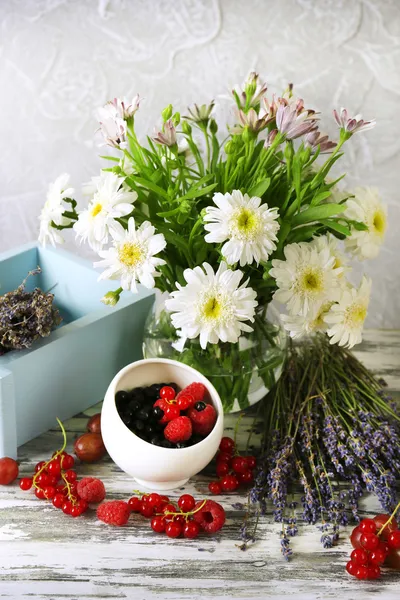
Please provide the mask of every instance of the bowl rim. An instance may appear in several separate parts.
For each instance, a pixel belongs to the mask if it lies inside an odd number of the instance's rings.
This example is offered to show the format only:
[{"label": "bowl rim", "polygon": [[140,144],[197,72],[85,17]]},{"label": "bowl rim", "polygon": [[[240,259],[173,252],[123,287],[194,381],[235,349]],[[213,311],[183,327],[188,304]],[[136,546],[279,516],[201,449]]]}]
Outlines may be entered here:
[{"label": "bowl rim", "polygon": [[[172,452],[175,456],[179,451],[180,453],[187,452],[192,455],[194,450],[209,442],[209,438],[213,432],[222,421],[223,428],[224,411],[221,399],[216,389],[204,374],[190,366],[172,359],[160,358],[149,358],[135,361],[125,366],[115,375],[106,392],[106,395],[112,393],[112,405],[122,425],[133,437],[139,443],[143,444],[147,449],[148,445],[156,451],[165,451]],[[212,395],[217,405],[217,419],[212,430],[204,439],[197,443],[186,448],[166,448],[159,446],[153,445],[138,436],[128,428],[121,418],[117,409],[115,400],[116,388],[117,384],[126,373],[136,368],[148,363],[157,363],[168,364],[173,366],[190,372],[194,375],[200,375],[202,379],[207,381],[207,387],[209,394],[212,389]]]}]

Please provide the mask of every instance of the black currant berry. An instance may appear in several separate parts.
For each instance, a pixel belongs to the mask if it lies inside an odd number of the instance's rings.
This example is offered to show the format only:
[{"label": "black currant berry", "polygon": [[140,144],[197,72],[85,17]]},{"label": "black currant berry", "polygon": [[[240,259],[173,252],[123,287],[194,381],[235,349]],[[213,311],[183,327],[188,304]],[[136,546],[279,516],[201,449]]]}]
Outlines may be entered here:
[{"label": "black currant berry", "polygon": [[147,421],[149,417],[149,411],[144,408],[141,408],[136,414],[137,418],[143,421]]},{"label": "black currant berry", "polygon": [[150,443],[153,445],[157,445],[158,447],[161,443],[161,438],[157,436],[153,436],[150,440]]},{"label": "black currant berry", "polygon": [[139,419],[136,419],[133,423],[133,427],[138,431],[143,431],[145,427],[145,425],[143,421]]},{"label": "black currant berry", "polygon": [[199,412],[203,411],[206,407],[206,404],[204,402],[200,401],[198,403],[197,401],[194,405],[195,410]]},{"label": "black currant berry", "polygon": [[128,392],[121,390],[117,392],[115,396],[115,400],[118,406],[120,406],[124,404],[128,401],[129,397],[129,396]]},{"label": "black currant berry", "polygon": [[152,418],[155,420],[159,421],[164,415],[164,411],[158,406],[157,406],[152,409]]},{"label": "black currant berry", "polygon": [[175,446],[168,440],[165,439],[161,441],[160,445],[164,448],[172,448]]},{"label": "black currant berry", "polygon": [[155,435],[156,433],[156,429],[153,425],[149,424],[148,423],[145,427],[145,433],[149,436],[151,437]]},{"label": "black currant berry", "polygon": [[132,414],[137,412],[140,409],[141,405],[136,399],[132,400],[131,400],[128,405],[128,409],[132,412]]}]

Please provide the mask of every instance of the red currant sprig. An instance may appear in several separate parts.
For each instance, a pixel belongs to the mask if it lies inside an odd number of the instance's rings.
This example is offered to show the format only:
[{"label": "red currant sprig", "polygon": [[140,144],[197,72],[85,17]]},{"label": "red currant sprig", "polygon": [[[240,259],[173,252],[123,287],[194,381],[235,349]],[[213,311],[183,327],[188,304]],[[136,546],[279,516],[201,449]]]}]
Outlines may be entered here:
[{"label": "red currant sprig", "polygon": [[216,459],[216,473],[220,480],[210,482],[208,487],[211,493],[217,495],[223,492],[228,492],[235,491],[241,485],[247,485],[253,482],[254,476],[253,472],[256,467],[257,462],[255,456],[243,456],[238,452],[235,440],[229,437],[223,437],[221,441]]},{"label": "red currant sprig", "polygon": [[396,522],[395,515],[400,508],[400,502],[394,511],[391,515],[378,515],[372,519],[364,519],[360,523],[352,532],[350,539],[354,549],[351,554],[350,560],[346,565],[347,572],[358,579],[376,579],[380,577],[381,573],[380,567],[386,562],[390,564],[393,553],[396,553],[400,548],[400,531]]}]

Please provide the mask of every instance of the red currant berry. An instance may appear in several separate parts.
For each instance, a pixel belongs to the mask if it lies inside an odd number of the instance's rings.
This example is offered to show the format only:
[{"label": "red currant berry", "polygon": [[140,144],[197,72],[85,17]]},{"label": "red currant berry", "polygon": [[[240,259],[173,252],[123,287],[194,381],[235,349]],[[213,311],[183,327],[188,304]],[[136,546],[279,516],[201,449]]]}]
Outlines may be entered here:
[{"label": "red currant berry", "polygon": [[45,496],[46,499],[51,499],[56,495],[56,491],[55,487],[51,486],[45,486],[43,489]]},{"label": "red currant berry", "polygon": [[173,517],[173,521],[175,521],[182,524],[183,525],[186,521],[185,516],[182,514],[178,514]]},{"label": "red currant berry", "polygon": [[359,565],[366,565],[368,562],[368,556],[367,552],[363,549],[362,548],[358,548],[353,550],[350,556],[352,561],[358,564]]},{"label": "red currant berry", "polygon": [[223,491],[227,492],[236,490],[239,485],[239,481],[238,480],[235,476],[231,475],[226,475],[221,481],[221,487]]},{"label": "red currant berry", "polygon": [[162,533],[164,532],[166,527],[166,523],[164,517],[160,516],[156,516],[152,518],[151,523],[151,527],[154,531],[158,533]]},{"label": "red currant berry", "polygon": [[147,518],[153,516],[154,512],[154,506],[151,505],[147,502],[142,502],[142,505],[140,509],[140,513]]},{"label": "red currant berry", "polygon": [[79,499],[78,503],[82,514],[87,511],[89,505],[87,501],[83,499]]},{"label": "red currant berry", "polygon": [[220,450],[229,454],[232,455],[235,449],[235,443],[233,439],[229,437],[223,437],[221,440],[219,447]]},{"label": "red currant berry", "polygon": [[221,494],[222,490],[220,483],[216,481],[214,481],[209,483],[208,488],[211,493],[215,495],[217,495]]},{"label": "red currant berry", "polygon": [[233,459],[231,465],[233,470],[238,474],[244,473],[249,471],[249,467],[246,458],[238,456],[234,458]]},{"label": "red currant berry", "polygon": [[61,508],[65,501],[65,497],[63,494],[57,493],[56,493],[52,500],[53,505],[57,508]]},{"label": "red currant berry", "polygon": [[20,482],[19,483],[21,489],[25,491],[31,489],[33,482],[32,478],[24,477],[26,478],[21,478]]},{"label": "red currant berry", "polygon": [[183,528],[183,534],[185,538],[192,539],[197,538],[200,532],[200,525],[195,521],[187,521]]},{"label": "red currant berry", "polygon": [[379,531],[383,528],[382,532],[380,535],[381,539],[387,540],[387,539],[391,532],[398,529],[398,524],[396,519],[392,519],[389,524],[390,514],[380,514],[375,516],[373,520],[375,521],[378,531]]},{"label": "red currant berry", "polygon": [[168,513],[174,513],[176,512],[176,508],[173,504],[169,503],[164,507],[163,512],[167,517],[169,516]]},{"label": "red currant berry", "polygon": [[142,504],[141,500],[137,497],[133,497],[128,500],[128,504],[132,512],[140,512]]},{"label": "red currant berry", "polygon": [[147,503],[155,508],[159,508],[158,507],[161,502],[161,496],[157,493],[153,493],[148,496]]},{"label": "red currant berry", "polygon": [[256,458],[253,456],[247,456],[246,459],[248,464],[248,468],[253,471],[257,464]]},{"label": "red currant berry", "polygon": [[358,565],[354,562],[350,561],[346,564],[346,570],[350,575],[355,576],[356,570],[358,569]]},{"label": "red currant berry", "polygon": [[188,408],[194,404],[194,400],[193,396],[189,394],[187,394],[180,396],[177,400],[177,405],[181,411],[187,410]]},{"label": "red currant berry", "polygon": [[65,470],[71,469],[74,465],[75,461],[74,457],[68,454],[63,454],[61,458],[60,464],[62,469]]},{"label": "red currant berry", "polygon": [[35,471],[36,473],[39,472],[46,463],[45,461],[42,461],[38,462],[35,466]]},{"label": "red currant berry", "polygon": [[55,486],[56,488],[56,492],[65,495],[67,493],[67,489],[65,483],[62,483]]},{"label": "red currant berry", "polygon": [[81,509],[79,505],[73,505],[70,510],[70,514],[72,517],[76,517],[81,516],[82,512],[81,513]]},{"label": "red currant berry", "polygon": [[63,475],[64,480],[71,484],[75,482],[77,478],[77,474],[76,471],[72,470],[67,470],[66,472],[65,470],[64,477]]},{"label": "red currant berry", "polygon": [[41,486],[43,487],[49,484],[49,477],[45,472],[41,472],[36,478],[35,482]]},{"label": "red currant berry", "polygon": [[367,570],[368,570],[367,579],[376,579],[380,578],[381,572],[380,567],[376,565],[373,565],[369,566]]},{"label": "red currant berry", "polygon": [[182,512],[186,513],[191,511],[195,506],[196,502],[192,495],[187,494],[183,494],[178,500],[178,505]]},{"label": "red currant berry", "polygon": [[169,497],[165,495],[162,495],[161,498],[162,502],[166,502],[169,503],[170,501]]},{"label": "red currant berry", "polygon": [[359,526],[356,526],[353,530],[350,536],[350,540],[353,547],[354,548],[360,548],[361,546],[360,540],[362,533],[359,528]]},{"label": "red currant berry", "polygon": [[368,577],[368,567],[364,566],[358,566],[355,572],[355,575],[357,579],[367,579]]},{"label": "red currant berry", "polygon": [[180,535],[182,531],[182,527],[181,523],[174,521],[170,521],[166,526],[165,531],[167,536],[172,538],[176,538]]},{"label": "red currant berry", "polygon": [[370,564],[379,566],[383,564],[386,558],[386,553],[379,545],[376,550],[372,551],[369,557],[369,560]]},{"label": "red currant berry", "polygon": [[382,550],[385,554],[386,557],[389,554],[390,550],[388,543],[385,541],[380,541],[380,543],[378,547],[378,549]]},{"label": "red currant berry", "polygon": [[217,464],[216,469],[216,473],[218,477],[222,477],[228,474],[230,470],[229,464],[225,462],[221,462]]},{"label": "red currant berry", "polygon": [[376,522],[374,520],[370,519],[365,519],[360,522],[359,527],[361,532],[364,533],[370,532],[375,534],[377,530]]},{"label": "red currant berry", "polygon": [[400,530],[394,530],[396,531],[392,531],[388,537],[387,541],[390,548],[391,549],[399,549],[400,547]]},{"label": "red currant berry", "polygon": [[376,549],[379,545],[379,538],[376,534],[369,532],[365,533],[362,533],[360,540],[361,546],[367,550],[371,551]]},{"label": "red currant berry", "polygon": [[53,475],[49,475],[48,478],[48,485],[55,487],[57,484],[59,480],[59,478]]},{"label": "red currant berry", "polygon": [[45,494],[43,489],[39,488],[35,488],[35,494],[38,499],[45,499]]},{"label": "red currant berry", "polygon": [[254,476],[252,471],[246,471],[246,472],[238,474],[238,476],[237,476],[240,483],[246,485],[252,483],[254,479]]},{"label": "red currant berry", "polygon": [[229,453],[223,452],[222,451],[217,454],[216,459],[217,464],[222,463],[229,463],[230,459],[231,461],[231,456]]},{"label": "red currant berry", "polygon": [[164,416],[168,422],[180,416],[180,411],[179,407],[175,404],[170,404],[166,409],[164,415]]},{"label": "red currant berry", "polygon": [[49,464],[47,468],[47,472],[51,475],[59,477],[61,473],[61,467],[60,462],[53,459]]},{"label": "red currant berry", "polygon": [[171,400],[175,399],[176,394],[174,389],[169,386],[165,386],[161,388],[160,393],[160,398],[163,399],[167,400]]},{"label": "red currant berry", "polygon": [[70,501],[64,501],[64,502],[61,507],[62,511],[66,514],[71,514],[72,504]]}]

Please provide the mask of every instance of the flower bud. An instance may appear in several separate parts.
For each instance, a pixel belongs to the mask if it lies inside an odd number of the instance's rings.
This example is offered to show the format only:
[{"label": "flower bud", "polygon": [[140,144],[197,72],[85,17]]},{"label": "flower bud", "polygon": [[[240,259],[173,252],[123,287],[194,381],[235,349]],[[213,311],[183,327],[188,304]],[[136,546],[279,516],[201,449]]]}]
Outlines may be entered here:
[{"label": "flower bud", "polygon": [[190,124],[185,120],[183,120],[181,125],[183,133],[189,135],[191,135],[192,131],[192,128]]},{"label": "flower bud", "polygon": [[218,130],[218,126],[216,121],[213,119],[210,120],[210,126],[209,124],[210,131],[212,134],[216,134]]},{"label": "flower bud", "polygon": [[224,149],[226,154],[230,154],[234,152],[234,145],[232,142],[232,140],[230,140],[225,144]]},{"label": "flower bud", "polygon": [[177,112],[172,116],[172,120],[175,127],[180,124],[180,114],[181,113]]},{"label": "flower bud", "polygon": [[171,118],[173,110],[173,108],[172,104],[170,104],[165,108],[163,109],[161,114],[164,122]]},{"label": "flower bud", "polygon": [[119,289],[114,291],[110,291],[104,295],[102,299],[101,300],[102,303],[109,306],[115,306],[118,302],[120,298],[121,288]]}]

